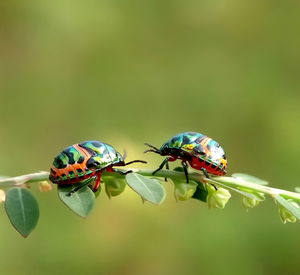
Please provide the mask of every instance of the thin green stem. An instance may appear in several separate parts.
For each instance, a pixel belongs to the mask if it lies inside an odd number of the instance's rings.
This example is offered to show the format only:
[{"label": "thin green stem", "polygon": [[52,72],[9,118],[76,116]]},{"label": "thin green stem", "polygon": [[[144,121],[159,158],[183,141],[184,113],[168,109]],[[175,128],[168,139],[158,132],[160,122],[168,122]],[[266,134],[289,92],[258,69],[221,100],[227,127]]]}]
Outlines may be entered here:
[{"label": "thin green stem", "polygon": [[[231,177],[211,176],[209,180],[202,174],[193,172],[189,174],[189,179],[199,182],[207,182],[215,184],[219,183],[222,187],[226,186],[250,193],[262,193],[274,197],[279,195],[285,198],[300,202],[300,193],[293,192],[281,189],[274,188],[267,186],[249,182],[238,178]],[[48,180],[49,176],[48,172],[43,171],[41,172],[34,173],[8,178],[4,178],[0,179],[0,188],[3,188],[13,186],[19,186],[28,183],[38,182]],[[155,177],[164,178],[171,178],[179,180],[185,181],[185,176],[183,172],[172,171],[168,170],[159,170],[155,175]],[[152,172],[154,170],[146,169],[134,169],[117,169],[123,172],[130,170],[145,176],[153,177]],[[107,173],[106,171],[103,175],[104,181],[106,176],[124,177],[116,173]]]}]

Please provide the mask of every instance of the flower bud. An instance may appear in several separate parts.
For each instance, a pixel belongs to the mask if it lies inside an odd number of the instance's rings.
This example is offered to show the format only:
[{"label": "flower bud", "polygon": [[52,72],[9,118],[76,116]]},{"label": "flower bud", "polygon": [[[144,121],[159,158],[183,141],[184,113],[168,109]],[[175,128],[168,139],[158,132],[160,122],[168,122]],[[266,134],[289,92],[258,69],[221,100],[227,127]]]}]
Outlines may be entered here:
[{"label": "flower bud", "polygon": [[[282,205],[278,205],[278,208],[281,220],[284,224],[288,222],[295,223],[297,220],[297,218],[288,210],[283,206]],[[295,202],[291,200],[288,200],[294,207],[299,208],[299,205]]]},{"label": "flower bud", "polygon": [[183,201],[188,199],[192,197],[195,192],[197,188],[197,183],[195,182],[190,181],[189,183],[183,182],[177,182],[173,180],[175,186],[174,195],[177,201],[178,200]]},{"label": "flower bud", "polygon": [[52,184],[51,184],[47,181],[42,181],[41,183],[40,181],[38,187],[41,192],[47,192],[52,190],[53,188]]},{"label": "flower bud", "polygon": [[104,183],[105,181],[105,190],[109,198],[120,195],[124,190],[126,186],[126,184],[124,180],[119,178],[118,179],[111,177],[106,177]]},{"label": "flower bud", "polygon": [[4,202],[6,197],[4,190],[0,189],[0,203]]},{"label": "flower bud", "polygon": [[231,195],[229,191],[223,188],[219,187],[218,188],[216,191],[213,185],[207,184],[206,186],[208,193],[207,199],[208,207],[211,208],[219,208],[223,209],[228,201],[230,199]]},{"label": "flower bud", "polygon": [[260,203],[260,201],[254,198],[253,199],[248,197],[243,197],[242,200],[243,205],[246,209],[250,208],[254,208],[256,206]]}]

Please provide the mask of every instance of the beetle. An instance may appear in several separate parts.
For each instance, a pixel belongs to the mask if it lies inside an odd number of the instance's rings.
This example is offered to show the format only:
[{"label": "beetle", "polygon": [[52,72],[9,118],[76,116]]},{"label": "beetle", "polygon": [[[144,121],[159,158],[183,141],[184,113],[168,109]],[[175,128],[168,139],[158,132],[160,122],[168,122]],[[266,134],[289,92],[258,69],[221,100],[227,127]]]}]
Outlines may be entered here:
[{"label": "beetle", "polygon": [[60,185],[65,185],[76,184],[86,180],[82,186],[78,186],[70,191],[68,195],[70,195],[89,183],[92,179],[96,178],[95,184],[92,190],[95,192],[99,189],[101,180],[101,174],[105,171],[112,172],[116,172],[124,175],[131,172],[130,170],[125,172],[117,171],[112,167],[117,166],[125,166],[137,162],[146,163],[145,161],[139,160],[135,160],[125,163],[126,153],[123,156],[110,145],[99,141],[86,141],[81,143],[75,144],[66,148],[55,157],[50,172],[49,178],[52,183]]},{"label": "beetle", "polygon": [[180,159],[185,175],[187,184],[189,181],[187,168],[188,164],[193,168],[202,171],[207,178],[209,178],[208,173],[215,175],[226,175],[227,161],[223,148],[214,140],[202,134],[194,132],[184,132],[174,136],[162,145],[160,149],[157,148],[147,143],[144,144],[151,148],[144,152],[153,152],[163,156],[167,156],[158,168],[152,173],[153,175],[162,169],[165,165],[168,170],[169,166],[168,162]]}]

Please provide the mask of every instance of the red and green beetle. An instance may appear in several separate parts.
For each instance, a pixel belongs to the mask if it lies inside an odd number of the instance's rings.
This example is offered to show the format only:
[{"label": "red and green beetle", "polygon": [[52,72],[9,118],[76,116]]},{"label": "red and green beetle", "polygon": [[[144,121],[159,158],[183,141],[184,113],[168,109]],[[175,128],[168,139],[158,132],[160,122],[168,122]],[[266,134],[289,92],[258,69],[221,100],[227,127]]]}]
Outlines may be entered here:
[{"label": "red and green beetle", "polygon": [[202,170],[206,177],[208,177],[208,173],[215,175],[226,175],[227,161],[223,148],[214,140],[202,134],[194,132],[185,132],[176,135],[162,145],[160,149],[156,148],[148,143],[144,144],[152,148],[144,152],[153,152],[163,156],[167,156],[158,169],[153,172],[153,175],[160,170],[166,165],[166,168],[169,169],[168,162],[180,159],[184,170],[187,182],[189,182],[187,167],[188,167],[188,163],[193,169]]},{"label": "red and green beetle", "polygon": [[[110,145],[99,141],[87,141],[81,143],[75,144],[66,148],[56,156],[53,162],[53,165],[50,170],[50,174],[49,178],[51,182],[60,185],[65,185],[76,184],[86,180],[85,185],[95,178],[96,180],[93,190],[95,193],[98,189],[101,181],[101,175],[103,171],[114,172],[125,174],[132,172],[132,171],[123,172],[117,171],[112,167],[117,166],[125,166],[136,162],[147,163],[141,160],[136,160],[125,163],[125,155],[123,156]],[[84,186],[78,186],[69,193],[70,195]]]}]

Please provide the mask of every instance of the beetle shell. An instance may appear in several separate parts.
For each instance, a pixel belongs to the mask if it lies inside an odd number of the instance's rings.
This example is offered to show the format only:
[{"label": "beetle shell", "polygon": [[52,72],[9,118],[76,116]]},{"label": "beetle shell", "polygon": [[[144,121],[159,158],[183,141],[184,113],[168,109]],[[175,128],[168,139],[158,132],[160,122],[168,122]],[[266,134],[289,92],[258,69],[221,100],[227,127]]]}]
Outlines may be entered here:
[{"label": "beetle shell", "polygon": [[179,158],[185,161],[188,161],[191,166],[195,169],[200,170],[203,168],[209,173],[216,175],[225,175],[226,173],[227,162],[224,150],[216,141],[202,134],[194,132],[186,132],[174,136],[170,140],[163,144],[160,149],[161,155],[169,155],[175,159]]},{"label": "beetle shell", "polygon": [[59,154],[55,158],[53,162],[53,166],[51,167],[49,179],[54,183],[59,184],[74,184],[94,176],[100,171],[108,168],[114,165],[120,165],[124,164],[124,160],[120,153],[115,150],[111,145],[97,141],[87,141],[77,144],[75,144],[66,148]]}]

